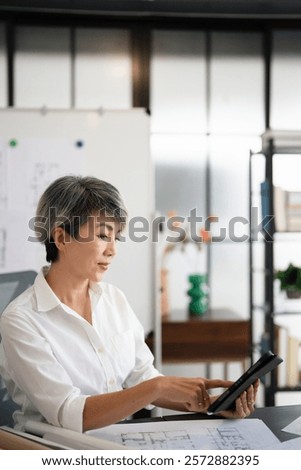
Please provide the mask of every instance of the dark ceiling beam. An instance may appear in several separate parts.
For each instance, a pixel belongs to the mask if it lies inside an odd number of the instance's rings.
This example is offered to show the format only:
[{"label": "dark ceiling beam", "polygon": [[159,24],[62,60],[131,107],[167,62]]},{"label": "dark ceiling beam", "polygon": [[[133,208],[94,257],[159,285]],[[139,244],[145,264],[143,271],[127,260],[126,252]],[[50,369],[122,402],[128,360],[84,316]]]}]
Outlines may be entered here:
[{"label": "dark ceiling beam", "polygon": [[0,15],[13,15],[17,18],[34,16],[36,18],[54,17],[57,22],[59,18],[67,20],[73,18],[90,21],[96,18],[109,20],[130,21],[139,21],[152,23],[159,22],[186,22],[191,25],[200,22],[220,21],[224,22],[247,21],[250,27],[253,22],[284,21],[293,22],[301,19],[301,0],[165,0],[61,0],[0,0]]},{"label": "dark ceiling beam", "polygon": [[124,15],[118,16],[114,15],[92,14],[81,14],[50,12],[31,12],[27,11],[17,12],[13,12],[3,11],[0,5],[0,21],[8,21],[16,25],[70,26],[87,27],[107,27],[130,28],[139,26],[153,29],[158,28],[170,29],[221,30],[261,31],[267,28],[280,29],[297,29],[301,28],[301,17],[276,19],[258,18],[253,19],[232,17],[224,18],[214,18],[180,17],[176,18],[168,17],[137,17],[129,15]]},{"label": "dark ceiling beam", "polygon": [[7,11],[20,12],[24,11],[35,12],[57,13],[92,14],[97,14],[118,15],[129,14],[132,16],[180,16],[182,17],[191,15],[213,17],[232,15],[253,17],[251,16],[282,16],[301,15],[301,6],[299,0],[184,0],[111,0],[0,0],[0,9]]}]

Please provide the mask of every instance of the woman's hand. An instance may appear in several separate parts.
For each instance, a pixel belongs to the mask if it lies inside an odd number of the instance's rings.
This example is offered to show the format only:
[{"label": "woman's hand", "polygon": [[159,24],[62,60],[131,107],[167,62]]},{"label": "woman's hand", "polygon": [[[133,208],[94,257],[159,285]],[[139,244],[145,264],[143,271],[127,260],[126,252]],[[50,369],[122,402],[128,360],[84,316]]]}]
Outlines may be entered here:
[{"label": "woman's hand", "polygon": [[[159,389],[158,398],[152,402],[153,404],[160,407],[173,409],[183,411],[206,413],[209,406],[212,403],[219,397],[217,396],[210,396],[208,390],[216,388],[226,388],[232,385],[233,382],[219,379],[193,378],[188,378],[169,376],[162,376],[154,379],[159,385]],[[248,416],[253,411],[256,394],[259,382],[258,384],[250,387],[247,392],[241,395],[237,400],[235,410],[223,412],[223,416],[227,417],[238,418]]]},{"label": "woman's hand", "polygon": [[156,406],[178,410],[187,411],[205,411],[209,404],[208,383],[207,379],[199,378],[188,378],[172,376],[161,376],[154,379],[159,385],[159,397],[152,403]]},{"label": "woman's hand", "polygon": [[[159,395],[157,399],[153,401],[153,404],[160,407],[183,411],[206,413],[209,406],[212,403],[219,397],[217,396],[210,396],[208,390],[216,388],[228,388],[234,382],[217,379],[193,378],[188,378],[168,376],[163,376],[153,379],[159,386]],[[235,403],[235,409],[222,412],[218,414],[227,418],[243,418],[249,416],[254,410],[254,405],[259,384],[257,380],[253,385],[249,387],[247,391],[242,393]]]},{"label": "woman's hand", "polygon": [[[259,380],[257,380],[253,385],[249,386],[247,390],[242,393],[235,401],[235,409],[231,410],[227,410],[217,414],[226,418],[244,418],[251,415],[254,411],[257,392],[259,387]],[[212,397],[211,395],[210,399],[210,403],[213,403],[219,396]]]}]

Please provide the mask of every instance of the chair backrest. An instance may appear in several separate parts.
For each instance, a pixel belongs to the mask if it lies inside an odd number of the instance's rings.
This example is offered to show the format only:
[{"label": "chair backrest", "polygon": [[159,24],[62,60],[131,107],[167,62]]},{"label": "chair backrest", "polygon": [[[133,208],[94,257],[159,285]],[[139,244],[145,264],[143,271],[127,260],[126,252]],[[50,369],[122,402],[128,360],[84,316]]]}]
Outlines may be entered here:
[{"label": "chair backrest", "polygon": [[21,271],[19,272],[4,273],[0,274],[0,316],[3,311],[8,304],[15,298],[33,284],[35,278],[37,274],[35,271]]},{"label": "chair backrest", "polygon": [[[7,305],[15,298],[30,286],[32,285],[37,274],[35,271],[19,271],[21,272],[16,272],[0,274],[0,316]],[[6,425],[7,426],[12,426],[13,424],[12,414],[18,407],[9,397],[3,380],[0,374],[0,426]],[[0,337],[0,343],[1,341],[1,335]],[[0,349],[0,355],[1,353],[1,347]]]}]

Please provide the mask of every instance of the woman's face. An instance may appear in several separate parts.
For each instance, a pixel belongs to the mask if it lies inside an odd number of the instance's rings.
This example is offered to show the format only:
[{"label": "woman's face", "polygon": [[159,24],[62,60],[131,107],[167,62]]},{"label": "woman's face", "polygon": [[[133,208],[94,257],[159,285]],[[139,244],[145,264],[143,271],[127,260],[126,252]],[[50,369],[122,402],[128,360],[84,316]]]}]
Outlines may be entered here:
[{"label": "woman's face", "polygon": [[66,264],[70,274],[95,282],[99,282],[102,278],[104,274],[108,269],[111,262],[116,253],[116,243],[120,236],[120,224],[112,218],[97,215],[88,217],[88,222],[80,226],[79,234],[75,239],[65,233],[66,241],[63,251],[60,253],[59,262]]}]

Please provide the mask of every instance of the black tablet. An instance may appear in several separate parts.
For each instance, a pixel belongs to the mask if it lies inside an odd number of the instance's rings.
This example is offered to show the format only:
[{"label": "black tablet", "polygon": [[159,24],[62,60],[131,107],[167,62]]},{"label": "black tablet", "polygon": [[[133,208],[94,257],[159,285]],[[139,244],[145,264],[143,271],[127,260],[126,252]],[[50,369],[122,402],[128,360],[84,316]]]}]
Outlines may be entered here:
[{"label": "black tablet", "polygon": [[232,409],[235,405],[235,401],[243,391],[244,391],[259,378],[271,371],[283,361],[279,356],[270,351],[268,351],[255,363],[235,382],[212,403],[207,410],[207,414],[210,415],[226,410]]}]

